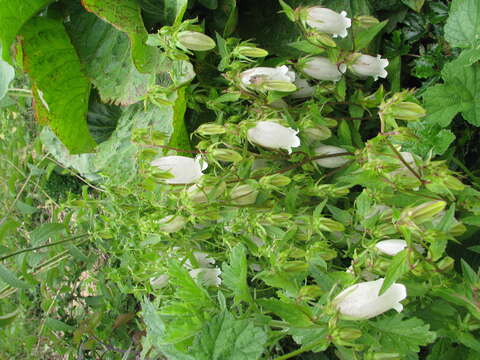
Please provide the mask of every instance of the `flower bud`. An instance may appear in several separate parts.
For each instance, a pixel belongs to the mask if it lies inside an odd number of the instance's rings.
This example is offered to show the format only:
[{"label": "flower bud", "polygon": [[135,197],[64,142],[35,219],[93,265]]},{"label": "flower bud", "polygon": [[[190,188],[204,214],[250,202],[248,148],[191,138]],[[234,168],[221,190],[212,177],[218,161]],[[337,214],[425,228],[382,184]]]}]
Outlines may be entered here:
[{"label": "flower bud", "polygon": [[266,186],[266,187],[270,186],[277,187],[281,187],[290,184],[291,180],[289,177],[279,174],[273,174],[275,175],[266,176],[262,177],[259,182],[262,186]]},{"label": "flower bud", "polygon": [[386,59],[382,59],[380,55],[377,55],[377,57],[373,57],[373,56],[361,54],[355,58],[354,62],[350,66],[351,71],[358,76],[363,77],[372,76],[376,81],[379,77],[386,78],[388,74],[385,68],[390,62]]},{"label": "flower bud", "polygon": [[343,317],[353,320],[360,320],[369,319],[379,315],[393,308],[398,312],[402,311],[404,306],[399,302],[407,297],[406,288],[403,284],[393,284],[381,296],[379,293],[385,279],[381,278],[377,280],[359,283],[351,286],[344,290],[334,298],[333,303]]},{"label": "flower bud", "polygon": [[431,201],[422,204],[411,209],[407,209],[403,211],[401,215],[398,223],[401,224],[405,223],[408,219],[412,220],[416,223],[419,224],[432,219],[435,215],[444,210],[446,203],[445,201]]},{"label": "flower bud", "polygon": [[372,26],[377,25],[379,22],[379,20],[374,17],[365,15],[363,16],[359,16],[355,18],[359,26],[360,27],[364,28],[368,28]]},{"label": "flower bud", "polygon": [[150,281],[152,288],[156,289],[160,289],[168,285],[169,276],[166,274],[164,274],[157,277],[151,278]]},{"label": "flower bud", "polygon": [[[244,71],[239,75],[242,85],[252,88],[257,89],[262,89],[264,83],[268,81],[272,82],[273,81],[293,83],[295,79],[295,73],[289,70],[288,66],[283,65],[275,68],[267,67],[258,67],[254,68]],[[290,91],[294,91],[296,88],[293,90],[287,90]],[[277,84],[278,87],[282,85]]]},{"label": "flower bud", "polygon": [[219,196],[225,191],[226,187],[225,183],[223,182],[215,186],[209,186],[201,187],[196,184],[192,185],[187,191],[188,196],[191,201],[198,203],[206,203],[210,201],[208,200],[213,200]]},{"label": "flower bud", "polygon": [[255,127],[251,128],[247,131],[247,136],[248,140],[255,144],[272,149],[285,149],[290,153],[292,152],[292,148],[300,146],[300,138],[296,135],[298,131],[283,126],[275,122],[269,121],[261,121],[256,123]]},{"label": "flower bud", "polygon": [[214,149],[211,154],[216,160],[230,162],[239,162],[243,159],[242,155],[237,152],[237,151],[229,149]]},{"label": "flower bud", "polygon": [[261,57],[265,57],[268,55],[268,51],[264,50],[265,49],[249,46],[238,46],[235,50],[239,55],[247,57],[257,58]]},{"label": "flower bud", "polygon": [[393,256],[400,252],[407,247],[407,243],[405,240],[399,239],[391,239],[387,240],[384,240],[379,242],[374,246],[382,253],[391,256]]},{"label": "flower bud", "polygon": [[332,134],[330,129],[328,127],[324,126],[316,126],[318,127],[313,127],[307,128],[303,130],[304,135],[311,141],[320,141],[325,140],[331,137]]},{"label": "flower bud", "polygon": [[336,221],[329,218],[317,218],[315,222],[319,229],[324,231],[335,232],[341,232],[345,230],[345,229],[344,225],[339,222]]},{"label": "flower bud", "polygon": [[335,329],[335,330],[332,335],[333,336],[335,340],[342,342],[348,342],[353,341],[361,337],[362,333],[360,329],[354,328],[341,328],[339,329]]},{"label": "flower bud", "polygon": [[224,134],[226,131],[225,127],[223,125],[212,123],[206,123],[208,124],[203,124],[195,131],[198,133],[203,136],[216,135]]},{"label": "flower bud", "polygon": [[250,205],[255,203],[258,193],[258,191],[248,184],[238,184],[231,190],[230,195],[232,202],[237,205]]},{"label": "flower bud", "polygon": [[417,120],[426,115],[426,112],[424,108],[417,104],[412,102],[401,102],[396,104],[392,104],[389,108],[389,114],[391,115],[396,119],[402,120],[411,121]]},{"label": "flower bud", "polygon": [[180,215],[169,215],[157,221],[157,224],[159,224],[159,230],[163,232],[170,233],[176,232],[182,229],[188,220],[184,217]]},{"label": "flower bud", "polygon": [[347,13],[343,10],[340,14],[330,9],[319,6],[314,6],[305,9],[302,15],[307,25],[320,31],[332,35],[334,38],[339,36],[344,39],[348,34],[347,29],[351,27],[351,19],[347,17]]},{"label": "flower bud", "polygon": [[315,88],[309,84],[307,80],[301,78],[297,78],[294,83],[297,89],[297,91],[292,94],[291,93],[291,97],[297,99],[312,97],[315,91]]},{"label": "flower bud", "polygon": [[453,269],[454,264],[455,260],[452,258],[448,256],[446,256],[437,263],[438,270],[439,269],[443,271],[448,271],[452,269]]},{"label": "flower bud", "polygon": [[286,92],[292,92],[296,90],[297,89],[295,85],[296,84],[294,84],[290,82],[277,80],[267,80],[262,83],[262,84],[261,88],[265,90],[271,91]]},{"label": "flower bud", "polygon": [[313,43],[322,47],[332,47],[332,48],[337,46],[336,42],[328,35],[323,33],[314,32],[307,35],[308,36],[308,40]]},{"label": "flower bud", "polygon": [[[340,167],[348,163],[351,160],[346,156],[334,156],[328,157],[314,160],[319,166],[327,168],[335,168]],[[339,154],[348,152],[344,149],[339,147],[327,145],[319,145],[315,150],[315,154],[319,156],[328,155],[332,155]]]},{"label": "flower bud", "polygon": [[342,64],[338,65],[331,62],[328,58],[324,57],[317,56],[315,57],[311,57],[305,60],[301,66],[301,70],[306,74],[311,77],[318,80],[333,81],[339,81],[343,74],[346,70],[346,65]]},{"label": "flower bud", "polygon": [[183,31],[178,34],[178,40],[182,46],[190,50],[197,51],[207,51],[212,49],[216,47],[215,41],[211,38],[203,33],[192,31]]}]

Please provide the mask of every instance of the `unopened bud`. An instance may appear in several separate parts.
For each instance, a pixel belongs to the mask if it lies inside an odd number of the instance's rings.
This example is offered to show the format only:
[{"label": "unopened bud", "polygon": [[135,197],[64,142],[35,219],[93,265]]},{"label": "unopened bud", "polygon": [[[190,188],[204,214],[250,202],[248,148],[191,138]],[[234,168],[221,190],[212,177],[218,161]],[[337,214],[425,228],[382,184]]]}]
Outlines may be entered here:
[{"label": "unopened bud", "polygon": [[275,175],[266,176],[262,177],[259,182],[262,186],[266,186],[267,187],[269,186],[280,187],[288,185],[291,181],[292,180],[288,177],[280,174],[273,174]]},{"label": "unopened bud", "polygon": [[461,191],[463,190],[465,186],[459,179],[455,177],[450,175],[446,175],[443,179],[444,184],[448,187],[448,189],[455,191]]},{"label": "unopened bud", "polygon": [[308,128],[303,130],[304,135],[311,141],[322,141],[327,139],[331,137],[332,134],[329,128],[325,126],[316,126],[318,127],[314,127]]},{"label": "unopened bud", "polygon": [[159,230],[163,232],[170,233],[176,232],[182,229],[188,220],[184,217],[180,215],[168,215],[157,222],[159,225]]},{"label": "unopened bud", "polygon": [[316,223],[317,227],[321,230],[332,232],[337,232],[335,231],[341,232],[345,230],[345,229],[344,225],[339,222],[336,221],[329,218],[318,218],[317,220],[316,218]]},{"label": "unopened bud", "polygon": [[389,113],[396,119],[408,121],[412,121],[417,120],[425,116],[426,112],[424,108],[417,104],[412,102],[401,102],[396,104],[392,104],[389,108]]},{"label": "unopened bud", "polygon": [[399,220],[399,224],[405,223],[408,219],[412,220],[416,223],[419,224],[432,219],[435,215],[444,210],[446,203],[445,201],[430,201],[413,208],[404,210],[401,215]]},{"label": "unopened bud", "polygon": [[360,16],[356,17],[356,22],[358,23],[359,27],[366,28],[368,28],[375,25],[379,23],[379,20],[374,17],[370,16]]},{"label": "unopened bud", "polygon": [[263,90],[267,90],[271,91],[288,92],[292,92],[296,90],[297,89],[295,85],[293,83],[285,81],[273,80],[267,80],[262,83]]},{"label": "unopened bud", "polygon": [[212,135],[218,135],[223,134],[227,131],[223,125],[211,123],[207,123],[209,124],[203,124],[195,131],[201,135],[207,136]]},{"label": "unopened bud", "polygon": [[332,47],[336,47],[337,45],[335,41],[328,35],[323,33],[319,33],[315,32],[316,33],[311,33],[308,37],[309,41],[321,46]]},{"label": "unopened bud", "polygon": [[463,223],[458,222],[450,228],[449,233],[451,235],[454,237],[458,237],[464,233],[467,229]]},{"label": "unopened bud", "polygon": [[247,184],[238,184],[231,190],[230,195],[232,203],[239,205],[247,205],[254,204],[258,195],[258,191],[251,186]]},{"label": "unopened bud", "polygon": [[356,328],[340,328],[342,329],[337,329],[333,332],[332,336],[333,336],[335,340],[339,340],[343,342],[349,342],[357,339],[361,337],[362,335],[362,331]]},{"label": "unopened bud", "polygon": [[265,49],[249,46],[240,46],[235,49],[238,54],[242,56],[256,58],[262,57],[266,57],[268,55],[268,51],[264,50]]},{"label": "unopened bud", "polygon": [[226,187],[225,183],[223,182],[214,186],[209,186],[201,187],[197,184],[192,185],[187,191],[188,196],[191,201],[198,203],[206,203],[210,200],[213,200],[219,196],[225,191]]},{"label": "unopened bud", "polygon": [[203,33],[192,31],[183,31],[178,34],[178,42],[186,48],[190,50],[197,51],[207,51],[212,49],[216,47],[215,41],[211,38]]},{"label": "unopened bud", "polygon": [[309,265],[307,263],[300,261],[290,261],[288,262],[282,266],[282,270],[288,272],[302,272],[308,270]]},{"label": "unopened bud", "polygon": [[437,267],[442,271],[448,271],[452,269],[453,269],[454,264],[455,260],[452,258],[448,256],[446,256],[437,263]]},{"label": "unopened bud", "polygon": [[242,155],[237,152],[237,151],[229,149],[215,149],[212,151],[212,155],[216,160],[230,162],[239,162],[243,159]]}]

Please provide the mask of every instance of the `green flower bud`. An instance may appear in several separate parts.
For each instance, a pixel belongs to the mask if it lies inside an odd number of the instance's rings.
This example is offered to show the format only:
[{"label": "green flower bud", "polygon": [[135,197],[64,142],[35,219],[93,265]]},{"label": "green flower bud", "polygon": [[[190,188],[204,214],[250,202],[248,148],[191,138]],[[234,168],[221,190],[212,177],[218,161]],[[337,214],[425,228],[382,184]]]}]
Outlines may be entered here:
[{"label": "green flower bud", "polygon": [[308,139],[313,142],[314,141],[322,141],[327,139],[331,137],[332,134],[329,128],[325,126],[316,126],[318,127],[314,127],[308,128],[303,130],[303,132]]},{"label": "green flower bud", "polygon": [[292,180],[288,177],[280,174],[273,174],[275,175],[266,176],[262,177],[259,182],[262,186],[269,187],[269,186],[280,187],[288,185],[291,181]]},{"label": "green flower bud", "polygon": [[295,85],[293,83],[285,81],[273,80],[265,80],[261,85],[264,90],[274,91],[285,92],[292,92],[296,90],[297,89]]},{"label": "green flower bud", "polygon": [[210,200],[213,200],[221,195],[225,191],[226,187],[225,183],[223,182],[214,186],[206,186],[202,187],[197,184],[195,184],[188,188],[187,193],[191,201],[198,203],[206,203]]},{"label": "green flower bud", "polygon": [[261,57],[265,57],[268,55],[268,51],[267,51],[263,49],[251,46],[238,46],[235,50],[239,55],[247,57],[257,58]]},{"label": "green flower bud", "polygon": [[320,230],[332,232],[337,232],[335,231],[341,232],[345,230],[345,229],[344,225],[336,221],[329,218],[316,218],[315,221],[316,225]]},{"label": "green flower bud", "polygon": [[454,264],[455,260],[452,258],[448,256],[446,256],[437,263],[437,266],[440,270],[445,271],[449,271],[453,269]]},{"label": "green flower bud", "polygon": [[233,150],[229,149],[214,149],[211,153],[213,157],[217,160],[221,161],[234,162],[240,162],[243,158],[239,153]]},{"label": "green flower bud", "polygon": [[190,50],[197,51],[207,51],[212,49],[216,47],[215,41],[211,38],[203,33],[192,31],[183,31],[178,34],[178,40],[182,46]]},{"label": "green flower bud", "polygon": [[184,217],[180,215],[169,215],[157,221],[159,225],[159,230],[163,232],[170,233],[176,232],[182,229],[188,220]]},{"label": "green flower bud", "polygon": [[370,16],[359,16],[355,18],[355,19],[359,26],[360,27],[364,28],[368,28],[375,25],[379,23],[379,20],[374,17]]},{"label": "green flower bud", "polygon": [[239,205],[247,205],[254,204],[258,195],[258,191],[251,186],[247,184],[238,184],[231,190],[230,195],[232,203]]},{"label": "green flower bud", "polygon": [[411,209],[407,209],[403,211],[398,222],[400,225],[405,223],[412,219],[415,223],[419,224],[432,219],[435,215],[444,210],[446,203],[445,201],[431,201],[422,204]]},{"label": "green flower bud", "polygon": [[328,35],[327,34],[314,32],[315,33],[311,33],[308,37],[309,40],[316,44],[321,46],[332,47],[336,47],[337,45],[335,41]]},{"label": "green flower bud", "polygon": [[332,335],[336,341],[337,340],[338,340],[342,342],[349,342],[357,339],[361,337],[362,333],[360,329],[354,328],[342,328],[338,329],[335,329],[335,330]]},{"label": "green flower bud", "polygon": [[208,123],[200,126],[196,131],[199,134],[204,136],[217,135],[223,134],[227,132],[224,126],[219,124],[212,123]]},{"label": "green flower bud", "polygon": [[388,108],[388,113],[396,119],[408,121],[412,121],[417,120],[425,116],[426,112],[424,108],[417,104],[412,102],[399,102],[401,103],[393,104]]}]

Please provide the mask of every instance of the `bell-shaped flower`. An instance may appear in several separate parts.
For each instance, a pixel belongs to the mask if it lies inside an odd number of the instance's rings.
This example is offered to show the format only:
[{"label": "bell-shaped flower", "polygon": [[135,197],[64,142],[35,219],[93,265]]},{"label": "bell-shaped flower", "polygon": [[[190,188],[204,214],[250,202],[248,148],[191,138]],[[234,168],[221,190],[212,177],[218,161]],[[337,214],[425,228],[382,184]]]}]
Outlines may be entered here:
[{"label": "bell-shaped flower", "polygon": [[203,175],[202,171],[208,167],[208,164],[199,157],[194,159],[189,157],[179,156],[166,156],[162,157],[158,157],[149,164],[169,173],[174,177],[163,180],[168,184],[188,184],[193,183],[200,179]]},{"label": "bell-shaped flower", "polygon": [[287,150],[289,154],[292,152],[292,148],[300,146],[300,139],[297,135],[298,131],[281,125],[275,122],[269,121],[261,121],[256,123],[255,127],[251,128],[247,131],[247,137],[250,142],[271,149],[282,149]]},{"label": "bell-shaped flower", "polygon": [[240,80],[243,86],[251,88],[259,88],[263,85],[270,83],[268,82],[274,83],[278,86],[283,83],[292,86],[295,79],[295,73],[288,68],[287,66],[283,65],[275,68],[269,67],[258,67],[247,70],[240,73]]},{"label": "bell-shaped flower", "polygon": [[407,247],[407,243],[405,240],[399,239],[387,239],[389,240],[384,240],[379,242],[375,244],[375,247],[382,253],[391,256],[393,256],[400,252]]},{"label": "bell-shaped flower", "polygon": [[338,37],[345,38],[348,34],[347,29],[351,27],[351,19],[347,17],[347,13],[344,11],[338,13],[330,9],[319,6],[314,6],[306,9],[306,21],[307,25],[320,31],[332,35],[333,38]]},{"label": "bell-shaped flower", "polygon": [[[316,163],[322,167],[329,168],[335,168],[340,167],[344,165],[350,161],[349,157],[343,156],[334,156],[330,157],[327,157],[315,160]],[[333,155],[337,154],[346,153],[347,151],[340,147],[328,145],[319,145],[315,150],[315,154],[319,156],[328,155]]]},{"label": "bell-shaped flower", "polygon": [[159,289],[163,288],[168,285],[169,277],[169,275],[165,274],[163,274],[156,277],[152,277],[150,280],[150,283],[153,289]]},{"label": "bell-shaped flower", "polygon": [[368,55],[360,54],[350,66],[350,70],[355,74],[361,77],[365,77],[372,76],[376,81],[379,77],[386,78],[388,74],[385,68],[388,66],[389,62],[387,59],[382,59],[380,55],[378,55],[375,57]]},{"label": "bell-shaped flower", "polygon": [[184,217],[180,215],[169,215],[156,222],[159,224],[159,230],[163,232],[170,233],[176,232],[182,229],[185,225],[187,221],[188,220]]},{"label": "bell-shaped flower", "polygon": [[204,285],[207,286],[214,286],[218,287],[222,282],[220,276],[222,272],[219,268],[215,267],[216,268],[200,268],[194,269],[189,271],[190,276],[194,279],[196,279]]},{"label": "bell-shaped flower", "polygon": [[297,91],[292,94],[291,97],[298,99],[307,98],[312,97],[315,91],[315,88],[309,84],[307,80],[301,78],[297,78],[294,83],[297,88]]},{"label": "bell-shaped flower", "polygon": [[338,65],[331,62],[328,58],[319,56],[315,56],[307,59],[303,64],[302,71],[309,76],[317,80],[334,81],[334,82],[339,81],[346,70],[346,65],[342,64]]},{"label": "bell-shaped flower", "polygon": [[351,286],[344,290],[334,298],[333,303],[338,310],[340,314],[346,318],[353,320],[358,320],[369,319],[379,315],[391,309],[395,309],[398,313],[403,310],[403,306],[400,302],[407,297],[406,287],[402,284],[393,284],[381,296],[379,293],[384,281],[384,277],[377,280],[359,283]]}]

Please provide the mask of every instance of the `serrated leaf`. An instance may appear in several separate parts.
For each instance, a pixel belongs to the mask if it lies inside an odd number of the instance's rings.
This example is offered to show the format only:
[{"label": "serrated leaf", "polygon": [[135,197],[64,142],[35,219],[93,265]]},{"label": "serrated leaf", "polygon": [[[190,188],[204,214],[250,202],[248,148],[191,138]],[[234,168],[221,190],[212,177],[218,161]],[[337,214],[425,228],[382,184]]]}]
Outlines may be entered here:
[{"label": "serrated leaf", "polygon": [[16,36],[24,24],[32,17],[49,4],[57,0],[24,0],[20,1],[4,0],[0,0],[0,40],[2,51],[2,58],[10,63],[11,63],[10,52],[10,48]]},{"label": "serrated leaf", "polygon": [[380,295],[384,294],[386,290],[408,271],[408,251],[405,249],[395,255],[392,260],[385,275],[385,279],[379,292],[379,296]]},{"label": "serrated leaf", "polygon": [[193,345],[190,349],[190,353],[195,354],[195,360],[254,360],[259,359],[264,350],[264,346],[267,340],[267,336],[263,329],[255,326],[252,320],[236,320],[231,313],[224,311],[212,318],[198,335]]},{"label": "serrated leaf", "polygon": [[33,19],[24,26],[21,34],[23,38],[24,66],[32,81],[37,110],[41,111],[41,116],[45,116],[51,128],[72,154],[84,153],[92,151],[96,144],[89,132],[86,122],[86,116],[90,91],[90,83],[81,70],[81,64],[61,21],[43,17]]},{"label": "serrated leaf", "polygon": [[222,277],[224,285],[230,289],[234,294],[235,302],[238,303],[244,301],[248,303],[252,303],[252,300],[247,282],[247,267],[246,248],[241,244],[239,244],[233,248],[230,254],[229,260],[229,264],[224,264],[222,267]]},{"label": "serrated leaf", "polygon": [[305,312],[302,306],[298,304],[286,303],[277,299],[272,298],[268,299],[258,299],[257,303],[263,307],[268,311],[273,313],[281,318],[290,324],[295,327],[307,327],[313,325],[313,324],[310,318]]},{"label": "serrated leaf", "polygon": [[210,304],[211,300],[207,291],[196,283],[189,274],[187,270],[176,261],[171,260],[169,263],[168,274],[172,280],[175,284],[177,289],[175,295],[184,302],[189,303],[193,303],[199,306],[204,306]]},{"label": "serrated leaf", "polygon": [[477,0],[453,0],[451,6],[448,19],[445,25],[445,38],[452,46],[464,48],[473,47],[480,43],[479,39],[480,29],[480,2]]},{"label": "serrated leaf", "polygon": [[1,279],[7,284],[15,288],[21,289],[25,289],[33,287],[34,285],[27,283],[24,281],[17,278],[14,273],[1,264],[0,265],[0,279]]},{"label": "serrated leaf", "polygon": [[131,51],[130,42],[126,34],[93,14],[81,9],[72,15],[72,19],[66,26],[77,52],[84,67],[85,73],[99,91],[100,98],[105,102],[123,105],[129,105],[140,101],[147,92],[149,88],[155,81],[155,73],[144,74],[140,73],[135,66],[130,55]]},{"label": "serrated leaf", "polygon": [[149,47],[146,43],[148,37],[148,33],[144,25],[141,15],[141,8],[136,0],[82,0],[82,3],[87,10],[94,13],[101,18],[111,24],[122,32],[126,33],[131,43],[131,54],[135,65],[138,70],[143,73],[156,72],[157,63],[159,52],[157,48]]},{"label": "serrated leaf", "polygon": [[436,339],[436,333],[429,330],[429,325],[417,318],[412,318],[404,320],[403,321],[401,313],[391,317],[385,317],[379,320],[369,322],[369,325],[378,330],[377,338],[384,352],[394,352],[402,354],[407,354],[412,352],[416,353],[420,350],[420,346],[425,346],[431,343]]}]

